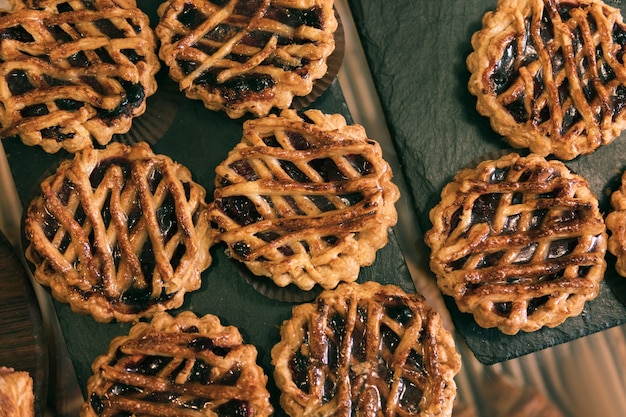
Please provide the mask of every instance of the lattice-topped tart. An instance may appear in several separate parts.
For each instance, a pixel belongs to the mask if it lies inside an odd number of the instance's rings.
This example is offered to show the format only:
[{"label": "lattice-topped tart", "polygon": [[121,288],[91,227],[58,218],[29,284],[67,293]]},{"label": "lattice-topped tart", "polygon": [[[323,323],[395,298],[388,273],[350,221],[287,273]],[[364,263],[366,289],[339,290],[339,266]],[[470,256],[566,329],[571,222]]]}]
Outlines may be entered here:
[{"label": "lattice-topped tart", "polygon": [[229,256],[242,262],[256,275],[270,277],[280,288],[293,283],[303,290],[310,290],[316,283],[325,288],[332,288],[342,281],[355,281],[361,267],[374,261],[377,250],[388,242],[388,228],[396,223],[397,215],[394,204],[400,195],[397,188],[391,181],[392,171],[382,156],[380,144],[368,138],[361,125],[347,125],[342,115],[326,115],[317,110],[309,110],[300,117],[294,110],[285,110],[280,117],[274,115],[245,122],[243,139],[216,169],[216,188],[211,209],[211,219],[217,232],[215,240],[227,243]]},{"label": "lattice-topped tart", "polygon": [[88,381],[87,398],[81,410],[81,417],[114,416],[221,416],[262,417],[271,415],[273,411],[266,386],[267,378],[262,369],[256,362],[258,350],[252,345],[244,343],[240,333],[234,326],[222,326],[218,317],[208,314],[200,318],[187,310],[174,317],[164,312],[157,313],[150,323],[138,323],[131,328],[128,335],[117,337],[111,342],[107,353],[95,359],[92,365],[93,374]]},{"label": "lattice-topped tart", "polygon": [[580,314],[586,301],[596,297],[606,268],[605,255],[607,243],[606,228],[595,197],[584,178],[572,173],[560,161],[548,161],[537,155],[522,156],[510,154],[495,160],[484,161],[475,168],[462,169],[442,191],[440,203],[431,210],[430,216],[433,226],[425,235],[425,241],[432,250],[430,264],[442,292],[453,297],[461,311],[472,313],[477,323],[484,327],[498,327],[503,333],[514,334],[520,331],[534,331],[544,326],[555,327],[570,317]]},{"label": "lattice-topped tart", "polygon": [[311,92],[315,81],[323,77],[327,71],[327,59],[335,48],[334,33],[338,25],[333,8],[333,0],[252,0],[232,1],[168,0],[158,8],[160,19],[155,31],[162,44],[158,54],[170,69],[170,75],[189,98],[201,100],[210,110],[224,110],[232,118],[238,118],[248,113],[258,117],[266,116],[272,108],[287,109],[295,96],[305,96]]},{"label": "lattice-topped tart", "polygon": [[468,90],[477,97],[477,111],[490,118],[493,129],[504,137],[512,146],[529,149],[534,153],[544,156],[551,154],[561,159],[567,160],[592,152],[600,146],[612,142],[626,126],[626,68],[623,63],[626,44],[626,28],[619,10],[596,0],[499,0],[496,10],[484,14],[482,29],[472,36],[473,52],[468,56],[467,64],[471,74]]},{"label": "lattice-topped tart", "polygon": [[408,294],[395,285],[384,285],[371,281],[363,284],[342,283],[336,289],[323,291],[315,301],[294,307],[292,317],[281,325],[281,340],[271,351],[276,383],[281,392],[280,404],[289,416],[351,416],[355,415],[398,416],[450,416],[456,392],[454,377],[462,366],[451,335],[443,326],[441,318],[418,294]]},{"label": "lattice-topped tart", "polygon": [[0,137],[19,136],[26,145],[39,145],[50,154],[62,149],[74,152],[89,146],[108,144],[114,134],[127,132],[131,127],[132,119],[144,112],[146,98],[155,92],[157,86],[154,77],[160,66],[156,52],[156,41],[147,17],[135,4],[135,0],[48,0],[34,1],[12,0],[13,10],[0,13],[0,69],[3,75],[0,79]]},{"label": "lattice-topped tart", "polygon": [[25,255],[35,266],[34,276],[38,282],[51,288],[52,295],[60,301],[68,302],[74,311],[91,314],[97,321],[131,321],[152,315],[156,311],[178,307],[182,304],[185,293],[200,288],[200,274],[211,262],[209,251],[212,239],[204,188],[194,182],[188,169],[165,156],[154,154],[146,143],[142,142],[132,147],[113,142],[104,150],[86,149],[76,154],[73,160],[64,161],[55,173],[41,183],[41,194],[32,201],[25,216],[25,236],[30,241]]}]

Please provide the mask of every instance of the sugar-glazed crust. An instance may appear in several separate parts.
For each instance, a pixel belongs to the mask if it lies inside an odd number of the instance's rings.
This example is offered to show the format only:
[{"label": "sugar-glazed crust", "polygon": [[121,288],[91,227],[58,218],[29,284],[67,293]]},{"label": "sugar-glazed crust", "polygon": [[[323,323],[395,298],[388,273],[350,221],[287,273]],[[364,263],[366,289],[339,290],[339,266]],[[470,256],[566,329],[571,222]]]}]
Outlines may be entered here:
[{"label": "sugar-glazed crust", "polygon": [[31,202],[25,218],[25,234],[29,242],[25,255],[35,266],[34,276],[38,282],[51,288],[52,294],[58,300],[69,303],[74,311],[90,314],[98,321],[131,321],[152,315],[156,311],[178,307],[182,304],[185,293],[200,288],[200,275],[211,263],[209,251],[212,239],[204,188],[193,181],[190,171],[167,156],[154,154],[146,142],[131,146],[113,143],[103,150],[88,149],[77,153],[73,159],[62,163],[54,174],[41,183],[42,193]]},{"label": "sugar-glazed crust", "polygon": [[2,38],[0,45],[0,70],[3,75],[0,79],[0,138],[18,136],[27,145],[38,145],[51,154],[62,149],[73,152],[95,145],[107,145],[115,134],[125,133],[130,129],[133,119],[145,112],[146,98],[156,91],[155,75],[160,66],[156,51],[156,39],[149,25],[149,19],[136,5],[134,0],[102,0],[80,1],[50,0],[13,0],[13,10],[0,13],[0,31]]},{"label": "sugar-glazed crust", "polygon": [[626,28],[619,10],[609,6],[598,0],[500,0],[495,11],[486,12],[483,18],[483,27],[472,36],[473,52],[467,57],[467,65],[471,73],[468,90],[477,97],[477,111],[490,119],[492,128],[514,147],[528,149],[541,156],[553,155],[564,160],[570,160],[582,154],[587,154],[615,139],[626,125],[626,69],[622,63],[626,45]]},{"label": "sugar-glazed crust", "polygon": [[314,302],[299,305],[293,308],[292,317],[281,325],[281,341],[273,347],[271,352],[276,383],[281,392],[280,405],[291,416],[314,416],[393,415],[430,417],[451,415],[456,389],[454,377],[462,366],[452,336],[443,326],[441,317],[427,305],[420,294],[408,294],[398,287],[370,281],[363,284],[342,283],[336,289],[323,291]]},{"label": "sugar-glazed crust", "polygon": [[425,241],[431,249],[430,266],[443,293],[453,297],[461,311],[472,313],[477,323],[484,327],[498,327],[503,333],[514,334],[520,331],[535,331],[544,326],[555,327],[570,317],[580,314],[586,301],[596,297],[606,268],[605,255],[607,243],[606,227],[595,197],[584,178],[573,173],[561,162],[548,160],[534,154],[524,157],[513,153],[496,160],[484,161],[475,168],[462,169],[441,192],[441,201],[429,212],[433,227],[425,234]]},{"label": "sugar-glazed crust", "polygon": [[400,195],[397,188],[391,181],[392,171],[382,156],[380,145],[367,137],[360,125],[347,125],[342,115],[326,115],[317,110],[309,110],[300,117],[295,111],[287,110],[282,115],[247,121],[244,125],[244,138],[216,169],[216,187],[211,208],[211,219],[216,228],[216,240],[227,243],[229,256],[242,262],[256,275],[268,276],[280,287],[293,283],[305,291],[317,284],[325,288],[334,288],[339,282],[356,280],[361,267],[373,263],[377,251],[388,242],[388,229],[397,222],[397,214],[394,204]]},{"label": "sugar-glazed crust", "polygon": [[327,73],[327,59],[335,49],[334,33],[339,25],[333,9],[333,0],[255,0],[216,2],[196,0],[170,0],[163,3],[158,10],[160,21],[155,30],[161,44],[159,55],[169,68],[170,75],[189,98],[201,100],[210,110],[224,110],[232,118],[239,118],[248,113],[258,117],[266,116],[272,108],[284,109],[290,107],[294,96],[305,96],[312,91],[314,82]]},{"label": "sugar-glazed crust", "polygon": [[235,326],[222,326],[218,317],[210,314],[200,317],[189,311],[185,311],[174,317],[165,312],[157,312],[150,323],[138,323],[131,328],[128,335],[119,336],[112,340],[107,353],[95,359],[92,365],[93,374],[89,379],[87,387],[87,398],[81,409],[81,417],[91,417],[119,415],[180,416],[222,416],[265,417],[271,415],[273,411],[266,386],[267,377],[257,362],[257,349],[252,345],[244,343],[241,335]]}]

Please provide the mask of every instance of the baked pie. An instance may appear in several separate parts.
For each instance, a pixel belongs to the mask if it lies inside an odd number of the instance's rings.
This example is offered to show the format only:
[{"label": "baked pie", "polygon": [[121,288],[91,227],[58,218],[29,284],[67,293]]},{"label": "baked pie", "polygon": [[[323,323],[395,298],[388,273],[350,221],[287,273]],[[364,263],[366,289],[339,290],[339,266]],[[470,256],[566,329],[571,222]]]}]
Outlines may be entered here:
[{"label": "baked pie", "polygon": [[596,0],[499,0],[496,9],[483,15],[483,28],[472,36],[473,52],[466,58],[470,73],[469,90],[477,99],[477,111],[490,119],[492,128],[514,147],[527,149],[544,157],[552,154],[560,159],[569,160],[583,154],[589,154],[600,146],[612,142],[626,126],[626,74],[623,57],[626,45],[626,28],[619,10]]},{"label": "baked pie", "polygon": [[212,239],[204,188],[194,182],[188,169],[163,155],[156,155],[144,141],[131,147],[113,142],[105,150],[85,149],[61,164],[55,173],[41,183],[41,194],[30,203],[25,218],[25,235],[29,242],[25,255],[35,266],[34,276],[38,282],[51,288],[52,294],[59,301],[68,302],[74,311],[91,314],[97,321],[133,321],[141,317],[148,317],[156,311],[180,307],[186,292],[200,288],[200,275],[211,263],[209,251]]},{"label": "baked pie", "polygon": [[189,98],[201,100],[209,110],[223,110],[232,118],[238,118],[247,113],[260,117],[266,116],[274,108],[284,109],[290,106],[294,96],[305,96],[312,91],[314,82],[327,73],[327,60],[335,48],[334,33],[339,25],[333,9],[333,0],[311,0],[306,2],[291,0],[254,0],[234,1],[168,0],[158,8],[160,20],[155,31],[161,42],[159,56],[169,68],[169,74]]},{"label": "baked pie", "polygon": [[209,217],[216,228],[216,241],[226,242],[229,256],[244,263],[254,274],[268,277],[281,288],[293,283],[302,290],[310,290],[317,284],[325,288],[332,288],[342,281],[355,281],[361,267],[373,263],[377,251],[388,242],[388,229],[397,222],[397,214],[394,204],[400,195],[397,188],[391,181],[392,171],[382,156],[380,145],[367,137],[362,125],[348,125],[341,114],[327,115],[317,110],[308,110],[300,116],[293,110],[285,110],[281,115],[246,121],[242,140],[216,169],[216,187]]},{"label": "baked pie", "polygon": [[33,387],[33,380],[29,373],[25,371],[17,371],[11,368],[0,366],[0,417],[34,417],[35,414],[34,409],[35,401]]},{"label": "baked pie", "polygon": [[160,66],[156,51],[156,40],[147,16],[136,7],[135,0],[101,0],[79,1],[57,0],[11,0],[14,9],[0,13],[0,70],[4,75],[0,83],[0,138],[18,136],[27,145],[40,145],[46,152],[53,153],[63,149],[72,152],[95,145],[104,145],[110,142],[114,134],[128,132],[134,117],[144,114],[146,98],[156,91],[155,75]]},{"label": "baked pie", "polygon": [[615,267],[620,276],[626,277],[626,171],[622,175],[620,188],[612,193],[610,199],[610,203],[613,210],[606,217],[605,221],[607,228],[611,234],[608,240],[608,249],[617,259]]},{"label": "baked pie", "polygon": [[273,411],[266,386],[267,378],[262,369],[256,362],[258,350],[252,345],[244,343],[238,329],[233,326],[222,326],[218,317],[208,314],[199,318],[193,312],[185,311],[174,317],[164,312],[156,313],[151,322],[134,324],[127,335],[119,336],[112,340],[107,353],[95,359],[92,365],[93,374],[89,379],[87,387],[87,398],[81,409],[81,417],[114,416],[224,416],[262,417],[271,415]]},{"label": "baked pie", "polygon": [[425,235],[425,241],[431,249],[430,266],[443,293],[453,297],[461,312],[472,313],[477,323],[484,328],[497,327],[505,334],[515,334],[519,331],[534,331],[544,326],[555,327],[570,317],[580,314],[586,301],[596,297],[606,268],[605,255],[607,243],[606,227],[595,196],[584,178],[573,173],[560,161],[550,161],[533,154],[526,157],[513,153],[494,160],[483,161],[475,168],[462,169],[441,192],[441,200],[430,212],[432,227]]},{"label": "baked pie", "polygon": [[336,289],[323,291],[314,302],[297,305],[293,310],[292,317],[283,323],[280,330],[281,340],[271,350],[275,381],[281,391],[280,404],[289,416],[349,416],[353,415],[450,416],[456,392],[454,377],[459,371],[461,363],[451,334],[443,327],[441,317],[426,304],[420,294],[408,294],[395,285],[384,285],[371,281],[363,284],[342,283]]}]

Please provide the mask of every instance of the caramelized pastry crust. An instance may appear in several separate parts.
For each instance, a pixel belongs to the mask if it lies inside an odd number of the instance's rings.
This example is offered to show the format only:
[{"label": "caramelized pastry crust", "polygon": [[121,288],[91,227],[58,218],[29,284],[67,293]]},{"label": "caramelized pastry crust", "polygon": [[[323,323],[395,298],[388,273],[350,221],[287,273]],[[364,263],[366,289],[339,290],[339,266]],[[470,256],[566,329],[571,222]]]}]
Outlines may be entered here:
[{"label": "caramelized pastry crust", "polygon": [[218,317],[209,314],[199,318],[187,310],[175,318],[164,312],[156,313],[151,323],[138,323],[131,328],[129,334],[113,339],[107,353],[97,358],[92,365],[93,374],[88,381],[87,398],[81,410],[81,417],[114,416],[218,416],[262,417],[271,415],[273,411],[266,386],[267,378],[262,369],[256,362],[257,352],[254,346],[244,343],[238,330],[232,326],[222,326]]},{"label": "caramelized pastry crust", "polygon": [[605,220],[607,228],[611,234],[608,240],[608,249],[617,259],[615,267],[620,276],[626,277],[626,172],[622,174],[620,188],[612,193],[610,200],[613,211],[608,214]]},{"label": "caramelized pastry crust", "polygon": [[15,9],[0,13],[0,70],[3,75],[0,79],[0,137],[18,136],[26,145],[39,145],[46,151],[52,153],[62,149],[72,152],[97,144],[105,146],[115,134],[128,132],[133,118],[144,113],[146,98],[156,91],[155,74],[160,66],[156,52],[156,41],[147,17],[135,4],[135,0],[101,0],[79,1],[57,0],[12,0]]},{"label": "caramelized pastry crust", "polygon": [[391,182],[392,171],[383,159],[380,145],[367,137],[363,128],[358,125],[348,126],[342,115],[326,115],[316,110],[307,111],[301,119],[295,111],[287,110],[279,117],[272,115],[266,118],[247,121],[244,125],[244,138],[217,168],[215,197],[211,209],[211,219],[217,229],[216,239],[227,243],[229,256],[242,262],[256,275],[268,276],[280,287],[293,283],[305,291],[317,284],[330,289],[342,281],[355,281],[361,267],[374,261],[377,250],[387,243],[388,228],[396,223],[397,215],[394,205],[399,196],[398,188]]},{"label": "caramelized pastry crust", "polygon": [[433,227],[425,234],[425,241],[431,249],[430,266],[443,293],[453,297],[461,311],[472,313],[477,323],[484,327],[498,327],[503,333],[514,334],[520,331],[534,331],[544,326],[555,327],[570,317],[580,314],[586,301],[596,297],[606,268],[605,255],[607,243],[606,228],[595,197],[584,178],[570,172],[560,161],[548,161],[536,154],[527,157],[511,154],[494,161],[484,161],[474,169],[464,169],[442,190],[440,203],[431,210],[430,217]]},{"label": "caramelized pastry crust", "polygon": [[612,142],[626,126],[626,70],[622,62],[626,44],[626,28],[619,10],[609,6],[598,0],[499,0],[496,10],[485,14],[482,29],[472,36],[473,52],[466,58],[471,75],[468,90],[477,97],[477,110],[483,115],[489,117],[494,130],[513,146],[520,148],[528,148],[534,153],[544,156],[551,154],[561,159],[567,160],[592,152],[600,146]]},{"label": "caramelized pastry crust", "polygon": [[155,30],[161,44],[159,55],[170,69],[170,75],[189,98],[202,100],[205,106],[212,110],[224,110],[232,118],[239,118],[248,112],[258,117],[266,116],[272,108],[288,109],[294,96],[305,96],[311,92],[315,81],[326,74],[328,58],[335,48],[334,33],[338,25],[333,8],[333,0],[253,0],[231,1],[169,0],[162,4],[158,10],[160,21]]},{"label": "caramelized pastry crust", "polygon": [[104,150],[89,149],[77,153],[73,159],[62,163],[55,174],[44,180],[41,185],[42,194],[33,200],[28,209],[25,220],[25,235],[30,242],[25,255],[36,267],[34,274],[37,281],[51,288],[52,294],[58,300],[69,303],[75,311],[90,314],[98,321],[131,321],[152,315],[155,311],[178,307],[182,304],[185,293],[200,288],[200,274],[211,262],[209,251],[212,239],[204,188],[193,182],[189,170],[165,156],[154,154],[144,141],[132,147],[113,142]]},{"label": "caramelized pastry crust", "polygon": [[456,352],[452,335],[443,328],[440,316],[428,306],[420,295],[406,293],[398,287],[371,282],[361,283],[341,283],[336,290],[323,291],[313,303],[302,304],[293,308],[293,316],[281,325],[281,340],[271,351],[276,383],[281,392],[280,405],[291,416],[351,416],[355,415],[390,416],[450,416],[456,391],[454,377],[460,369],[460,357]]}]

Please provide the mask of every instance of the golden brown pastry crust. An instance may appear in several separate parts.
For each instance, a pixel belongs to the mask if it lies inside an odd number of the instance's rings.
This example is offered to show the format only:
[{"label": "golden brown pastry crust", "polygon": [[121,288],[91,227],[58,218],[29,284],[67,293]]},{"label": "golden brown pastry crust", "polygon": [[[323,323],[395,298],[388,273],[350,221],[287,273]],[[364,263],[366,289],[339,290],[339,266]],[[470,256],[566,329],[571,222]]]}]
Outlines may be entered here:
[{"label": "golden brown pastry crust", "polygon": [[188,169],[163,155],[155,155],[145,141],[133,146],[112,143],[104,150],[87,149],[76,154],[74,159],[63,162],[54,174],[41,183],[42,194],[31,202],[25,217],[25,235],[30,242],[25,255],[36,267],[34,275],[38,282],[50,287],[55,298],[70,305],[74,311],[91,314],[97,321],[131,321],[152,315],[155,311],[180,307],[186,292],[200,288],[200,274],[211,262],[209,251],[212,239],[204,188],[194,182]]},{"label": "golden brown pastry crust", "polygon": [[615,139],[626,125],[626,69],[622,63],[626,45],[626,29],[619,10],[609,6],[598,0],[500,0],[495,11],[487,12],[483,18],[483,28],[472,36],[473,52],[467,57],[467,65],[471,73],[468,90],[477,97],[477,111],[490,119],[492,128],[514,147],[530,149],[534,153],[544,156],[552,154],[561,159],[567,160],[589,153]]},{"label": "golden brown pastry crust", "polygon": [[195,0],[168,0],[157,9],[160,19],[155,31],[161,42],[159,56],[170,69],[170,75],[189,98],[201,100],[210,110],[224,110],[232,118],[239,118],[248,112],[258,117],[266,116],[272,108],[284,109],[289,107],[294,96],[305,96],[311,92],[315,81],[326,75],[328,58],[335,48],[334,33],[338,25],[333,8],[333,0],[253,0],[224,2],[223,6],[217,6],[215,2]]},{"label": "golden brown pastry crust", "polygon": [[617,259],[615,267],[617,271],[621,276],[626,277],[626,172],[622,174],[620,188],[611,194],[610,203],[613,210],[606,217],[605,222],[610,234],[608,241],[608,249]]},{"label": "golden brown pastry crust", "polygon": [[149,19],[136,5],[134,0],[94,0],[89,2],[57,0],[28,1],[14,0],[14,10],[0,13],[0,31],[3,35],[0,44],[0,71],[3,75],[0,85],[0,137],[18,136],[27,145],[39,145],[46,151],[52,153],[62,149],[72,152],[97,144],[106,145],[114,134],[125,133],[130,129],[133,118],[144,113],[146,98],[156,91],[155,75],[160,66],[156,52],[156,39],[149,25]]},{"label": "golden brown pastry crust", "polygon": [[309,110],[300,117],[295,111],[287,110],[281,115],[246,121],[243,139],[216,169],[216,188],[211,206],[211,219],[217,229],[216,240],[227,243],[229,256],[242,262],[256,275],[268,276],[281,288],[291,283],[307,291],[317,284],[325,288],[334,288],[339,282],[356,280],[361,266],[374,262],[376,251],[388,243],[388,228],[397,222],[397,214],[394,204],[400,193],[391,181],[392,171],[383,159],[380,144],[368,138],[361,125],[347,125],[342,115],[326,115],[317,110]]},{"label": "golden brown pastry crust", "polygon": [[238,330],[233,326],[222,326],[218,317],[209,314],[199,317],[187,310],[174,317],[164,312],[157,313],[150,323],[138,323],[131,328],[128,335],[120,336],[112,340],[107,353],[95,359],[92,365],[93,374],[89,379],[87,387],[87,399],[81,410],[81,417],[90,417],[131,414],[156,416],[193,415],[227,415],[247,417],[262,417],[271,415],[273,411],[266,386],[267,378],[262,369],[256,362],[257,350],[253,345],[245,344]]},{"label": "golden brown pastry crust", "polygon": [[484,161],[475,168],[461,170],[441,192],[441,201],[430,212],[432,227],[425,235],[425,241],[431,249],[430,266],[443,293],[453,297],[461,311],[472,313],[477,323],[484,327],[498,327],[503,333],[514,334],[520,331],[534,331],[544,326],[555,327],[570,317],[580,314],[586,301],[596,297],[606,268],[604,257],[607,243],[606,228],[595,197],[584,178],[572,173],[560,161],[548,161],[537,155],[521,157],[517,154],[509,154],[497,160]]},{"label": "golden brown pastry crust", "polygon": [[22,371],[17,371],[12,368],[0,367],[0,417],[34,417],[34,402],[33,381],[28,372]]},{"label": "golden brown pastry crust", "polygon": [[451,334],[443,328],[440,316],[428,306],[419,294],[408,294],[395,285],[384,285],[371,281],[363,284],[341,283],[336,290],[325,290],[312,302],[294,307],[292,317],[281,325],[281,341],[273,347],[271,352],[276,383],[281,392],[280,406],[291,416],[346,416],[357,415],[450,416],[456,391],[454,379],[461,365]]}]

